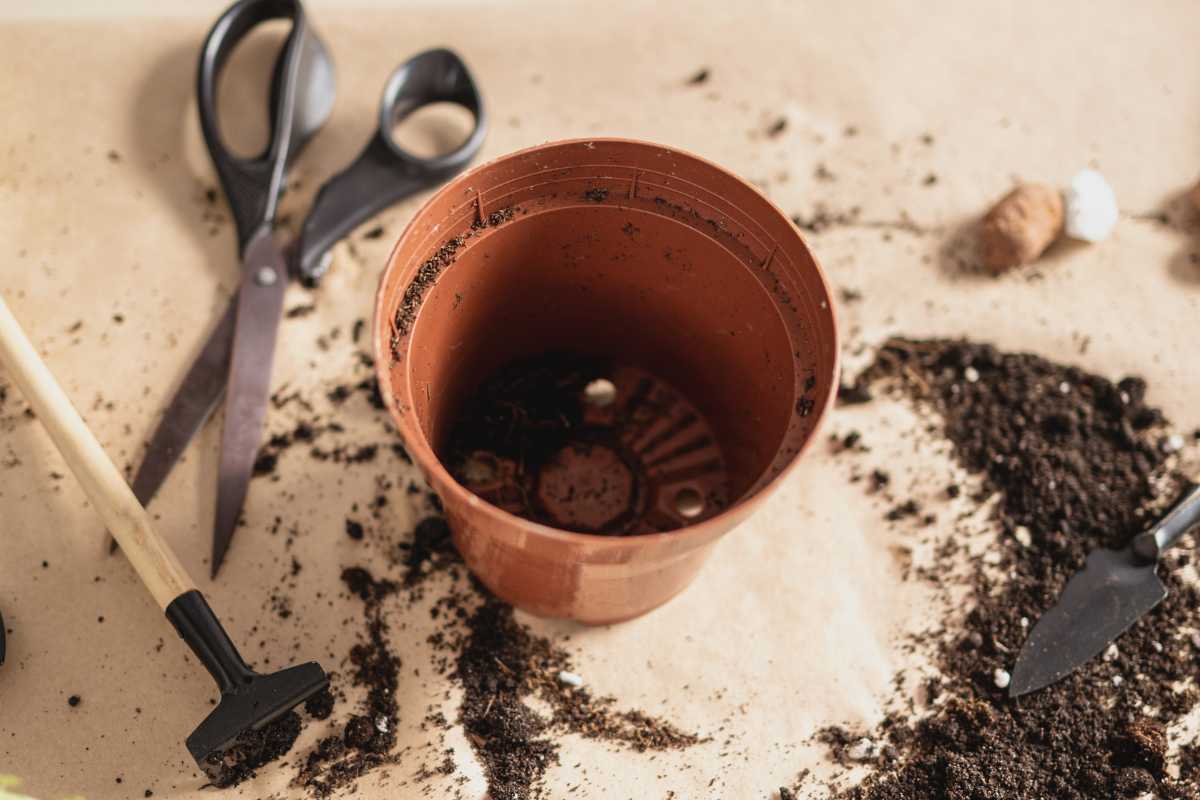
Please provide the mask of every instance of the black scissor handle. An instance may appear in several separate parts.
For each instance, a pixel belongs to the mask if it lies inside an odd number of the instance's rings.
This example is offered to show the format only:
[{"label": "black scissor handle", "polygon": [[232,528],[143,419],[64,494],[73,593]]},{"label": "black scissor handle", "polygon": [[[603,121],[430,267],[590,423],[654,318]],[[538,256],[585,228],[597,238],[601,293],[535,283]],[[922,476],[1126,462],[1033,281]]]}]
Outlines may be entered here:
[{"label": "black scissor handle", "polygon": [[[241,249],[263,224],[273,220],[278,198],[283,188],[286,165],[328,118],[334,99],[334,79],[332,63],[325,48],[309,24],[299,0],[239,0],[221,16],[210,31],[202,47],[198,73],[198,101],[201,129],[237,226]],[[270,140],[263,154],[249,158],[237,157],[228,150],[221,135],[216,103],[217,84],[221,70],[235,47],[258,25],[273,19],[291,19],[292,28],[276,62],[271,89]]]},{"label": "black scissor handle", "polygon": [[[486,135],[487,119],[482,100],[470,72],[460,57],[449,49],[432,49],[418,54],[399,67],[387,80],[379,113],[379,124],[374,136],[356,160],[322,187],[302,228],[294,266],[302,280],[315,281],[324,270],[323,257],[336,241],[377,212],[418,191],[445,181],[465,168],[478,152]],[[475,118],[474,129],[461,146],[449,153],[426,158],[415,156],[397,145],[392,137],[393,126],[418,109],[435,102],[453,102],[469,110]]]}]

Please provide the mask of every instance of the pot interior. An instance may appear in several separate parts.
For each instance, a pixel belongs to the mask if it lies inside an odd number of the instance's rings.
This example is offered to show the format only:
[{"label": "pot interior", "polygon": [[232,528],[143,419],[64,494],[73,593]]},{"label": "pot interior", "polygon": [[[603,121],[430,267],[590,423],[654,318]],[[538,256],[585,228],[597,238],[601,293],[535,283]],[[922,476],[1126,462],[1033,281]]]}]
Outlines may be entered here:
[{"label": "pot interior", "polygon": [[[643,532],[671,529],[718,512],[747,491],[766,470],[781,444],[793,408],[794,365],[787,332],[766,290],[733,254],[694,228],[653,212],[596,203],[517,215],[459,253],[424,299],[412,336],[413,349],[442,356],[413,363],[412,385],[427,387],[431,399],[420,422],[436,453],[462,483],[499,506],[568,529]],[[554,466],[524,480],[499,475],[507,470],[486,462],[464,481],[463,462],[449,451],[460,416],[481,383],[515,362],[537,365],[544,353],[574,354],[594,391],[612,383],[616,396],[599,406],[581,397],[581,410],[592,412],[593,428],[616,427],[613,438],[582,448],[578,439],[548,460]],[[512,496],[531,495],[530,509]],[[563,377],[569,381],[572,367],[568,360]]]}]

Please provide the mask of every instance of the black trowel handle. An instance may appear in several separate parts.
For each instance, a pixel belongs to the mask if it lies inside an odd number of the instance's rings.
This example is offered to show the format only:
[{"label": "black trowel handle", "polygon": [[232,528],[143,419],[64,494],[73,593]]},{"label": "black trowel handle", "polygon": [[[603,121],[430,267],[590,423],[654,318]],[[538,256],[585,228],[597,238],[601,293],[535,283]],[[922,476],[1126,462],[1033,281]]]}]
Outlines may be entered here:
[{"label": "black trowel handle", "polygon": [[164,611],[176,629],[217,683],[223,695],[235,690],[239,686],[248,685],[256,675],[245,663],[201,593],[197,590],[191,590],[177,597]]},{"label": "black trowel handle", "polygon": [[1185,534],[1200,524],[1200,486],[1194,486],[1192,490],[1158,525],[1135,538],[1132,549],[1145,560],[1156,561],[1162,551],[1172,546]]}]

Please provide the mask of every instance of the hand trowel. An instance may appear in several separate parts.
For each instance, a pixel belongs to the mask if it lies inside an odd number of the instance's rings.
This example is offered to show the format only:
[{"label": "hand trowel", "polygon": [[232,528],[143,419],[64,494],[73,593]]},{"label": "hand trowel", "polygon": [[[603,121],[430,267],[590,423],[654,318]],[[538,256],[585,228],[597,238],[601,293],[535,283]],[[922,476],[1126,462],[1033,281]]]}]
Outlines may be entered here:
[{"label": "hand trowel", "polygon": [[1100,653],[1137,620],[1166,598],[1168,590],[1156,572],[1160,554],[1180,540],[1182,536],[1200,524],[1200,489],[1198,485],[1159,522],[1134,538],[1128,546],[1120,550],[1098,549],[1089,554],[1083,569],[1070,579],[1056,605],[1044,614],[1032,630],[1018,657],[1009,688],[1009,697],[1016,697],[1050,685],[1084,664]]}]

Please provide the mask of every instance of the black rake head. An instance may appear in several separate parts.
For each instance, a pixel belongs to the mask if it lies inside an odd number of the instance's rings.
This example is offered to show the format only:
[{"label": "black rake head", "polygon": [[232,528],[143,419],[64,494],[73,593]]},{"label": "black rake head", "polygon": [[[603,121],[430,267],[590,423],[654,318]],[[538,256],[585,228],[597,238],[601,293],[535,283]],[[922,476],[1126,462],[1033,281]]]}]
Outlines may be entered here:
[{"label": "black rake head", "polygon": [[254,674],[249,680],[222,694],[218,704],[185,741],[193,758],[214,784],[224,786],[248,776],[253,769],[286,753],[299,734],[299,720],[290,711],[328,686],[328,677],[318,663],[310,662],[265,675]]}]

